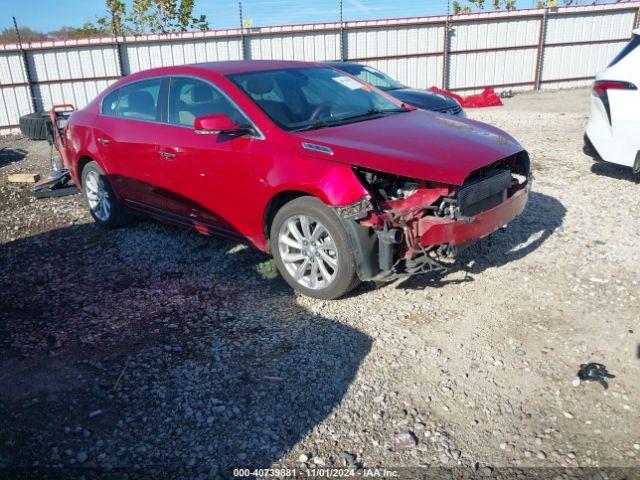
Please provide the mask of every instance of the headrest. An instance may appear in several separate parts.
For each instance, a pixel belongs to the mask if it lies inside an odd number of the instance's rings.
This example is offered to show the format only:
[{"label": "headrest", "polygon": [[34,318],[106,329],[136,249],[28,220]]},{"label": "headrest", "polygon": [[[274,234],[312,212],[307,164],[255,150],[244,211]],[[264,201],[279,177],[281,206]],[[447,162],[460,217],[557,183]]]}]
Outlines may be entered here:
[{"label": "headrest", "polygon": [[208,103],[213,102],[213,95],[212,88],[206,85],[202,84],[195,84],[190,93],[190,98],[192,103]]},{"label": "headrest", "polygon": [[141,113],[152,113],[155,109],[155,103],[153,97],[150,93],[146,91],[134,91],[129,95],[128,102],[128,107],[130,111]]},{"label": "headrest", "polygon": [[252,76],[248,82],[246,87],[249,92],[254,95],[261,95],[266,94],[272,91],[274,86],[273,79],[269,77]]}]

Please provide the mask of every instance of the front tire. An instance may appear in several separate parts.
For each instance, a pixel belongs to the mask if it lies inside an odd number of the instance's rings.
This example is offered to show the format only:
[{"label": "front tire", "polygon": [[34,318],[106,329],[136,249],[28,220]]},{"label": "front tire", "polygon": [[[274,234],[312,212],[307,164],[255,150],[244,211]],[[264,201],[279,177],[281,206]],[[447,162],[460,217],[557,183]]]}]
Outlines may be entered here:
[{"label": "front tire", "polygon": [[355,256],[347,232],[336,214],[315,197],[300,197],[284,205],[277,213],[271,226],[270,239],[271,250],[277,267],[283,277],[294,289],[307,296],[319,299],[328,300],[339,298],[354,288],[359,282],[356,269]]},{"label": "front tire", "polygon": [[92,161],[86,165],[82,171],[81,180],[83,193],[91,214],[95,222],[99,225],[105,228],[115,228],[128,223],[129,217],[118,199],[114,193],[106,175],[97,163]]}]

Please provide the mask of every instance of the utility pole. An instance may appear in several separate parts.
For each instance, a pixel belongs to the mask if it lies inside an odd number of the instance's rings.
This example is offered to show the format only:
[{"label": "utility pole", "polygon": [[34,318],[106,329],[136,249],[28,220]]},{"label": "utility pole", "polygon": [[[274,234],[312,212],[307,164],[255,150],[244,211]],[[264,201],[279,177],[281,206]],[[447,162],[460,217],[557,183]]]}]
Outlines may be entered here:
[{"label": "utility pole", "polygon": [[18,44],[19,46],[25,70],[26,80],[28,86],[33,112],[35,113],[37,112],[37,108],[35,95],[30,69],[27,53],[23,46],[19,30],[15,16],[13,16],[13,22]]}]

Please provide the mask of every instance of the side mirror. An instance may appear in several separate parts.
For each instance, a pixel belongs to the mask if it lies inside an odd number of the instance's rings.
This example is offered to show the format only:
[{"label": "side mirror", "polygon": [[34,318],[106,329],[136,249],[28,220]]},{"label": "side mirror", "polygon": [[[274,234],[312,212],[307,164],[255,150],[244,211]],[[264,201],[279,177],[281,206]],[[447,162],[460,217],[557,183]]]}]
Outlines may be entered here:
[{"label": "side mirror", "polygon": [[229,116],[225,114],[212,114],[196,118],[194,124],[195,133],[205,135],[227,134],[238,135],[242,135],[252,132],[251,128],[245,126],[241,126],[233,122]]}]

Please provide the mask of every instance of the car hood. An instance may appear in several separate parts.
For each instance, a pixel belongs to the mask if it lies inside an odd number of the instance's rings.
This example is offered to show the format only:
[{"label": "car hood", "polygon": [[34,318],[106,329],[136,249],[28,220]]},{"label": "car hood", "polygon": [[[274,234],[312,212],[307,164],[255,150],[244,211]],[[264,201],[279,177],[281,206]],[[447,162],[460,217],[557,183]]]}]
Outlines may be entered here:
[{"label": "car hood", "polygon": [[457,106],[458,104],[454,99],[427,91],[405,88],[403,89],[396,89],[388,91],[388,94],[401,101],[422,109],[435,110],[451,109]]},{"label": "car hood", "polygon": [[[316,130],[294,133],[300,141],[301,154],[412,178],[423,179],[448,184],[461,185],[472,171],[524,150],[519,143],[502,130],[480,122],[422,110],[414,110],[410,112],[390,115],[376,119]],[[330,151],[316,147],[329,147]],[[303,148],[302,143],[312,144]]]}]

